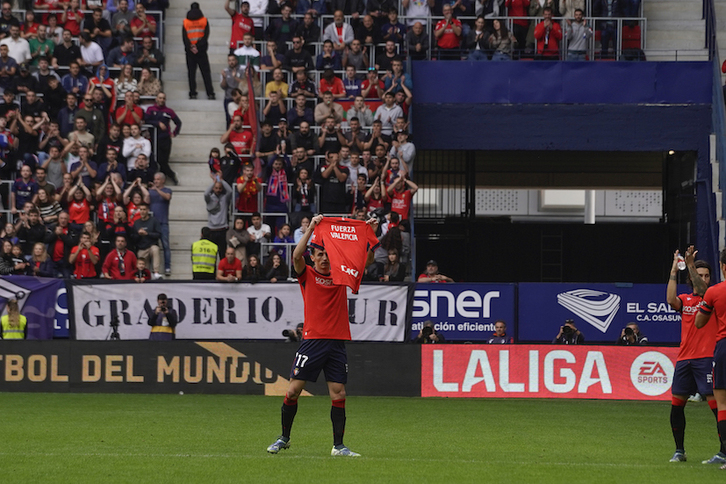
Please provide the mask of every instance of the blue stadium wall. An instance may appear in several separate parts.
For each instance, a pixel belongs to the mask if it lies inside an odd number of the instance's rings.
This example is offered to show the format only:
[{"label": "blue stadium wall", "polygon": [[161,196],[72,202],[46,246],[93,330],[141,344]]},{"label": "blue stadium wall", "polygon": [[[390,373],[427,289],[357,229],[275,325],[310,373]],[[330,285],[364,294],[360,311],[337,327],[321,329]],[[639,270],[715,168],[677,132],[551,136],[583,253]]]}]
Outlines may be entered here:
[{"label": "blue stadium wall", "polygon": [[629,152],[697,151],[697,215],[696,244],[708,253],[707,260],[715,264],[717,255],[716,222],[714,214],[715,200],[711,187],[712,174],[709,159],[709,135],[712,131],[713,64],[709,62],[460,62],[431,61],[412,63],[414,106],[412,117],[417,150],[543,150]]}]

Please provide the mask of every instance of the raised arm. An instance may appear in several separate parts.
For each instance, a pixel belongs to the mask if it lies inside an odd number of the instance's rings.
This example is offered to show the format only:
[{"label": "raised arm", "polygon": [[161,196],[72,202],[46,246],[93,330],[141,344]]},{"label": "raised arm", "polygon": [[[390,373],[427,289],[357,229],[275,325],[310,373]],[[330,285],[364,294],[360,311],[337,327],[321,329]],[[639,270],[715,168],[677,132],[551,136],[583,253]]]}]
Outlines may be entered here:
[{"label": "raised arm", "polygon": [[296,246],[292,257],[295,270],[299,275],[305,268],[304,254],[307,249],[307,245],[315,227],[323,218],[322,214],[313,217],[307,229]]},{"label": "raised arm", "polygon": [[678,270],[677,265],[679,256],[679,252],[677,249],[674,253],[672,266],[670,272],[669,280],[667,286],[666,299],[668,303],[674,310],[679,311],[682,309],[682,301],[677,296],[677,278]]}]

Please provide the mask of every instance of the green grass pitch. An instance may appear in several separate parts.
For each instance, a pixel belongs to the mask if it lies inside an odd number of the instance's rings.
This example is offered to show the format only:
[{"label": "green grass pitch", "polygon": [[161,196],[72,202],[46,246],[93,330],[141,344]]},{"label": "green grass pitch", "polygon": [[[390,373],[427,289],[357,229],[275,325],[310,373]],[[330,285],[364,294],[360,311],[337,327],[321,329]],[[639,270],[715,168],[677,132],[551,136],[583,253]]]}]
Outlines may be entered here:
[{"label": "green grass pitch", "polygon": [[47,482],[97,483],[122,482],[186,483],[247,482],[345,483],[470,482],[559,483],[563,482],[662,483],[716,482],[726,479],[726,471],[699,463],[719,450],[713,416],[705,403],[688,403],[686,445],[689,462],[674,464],[667,462],[674,450],[669,424],[669,402],[493,399],[445,399],[348,397],[346,444],[364,456],[358,459],[333,458],[328,455],[332,446],[329,399],[322,397],[301,398],[289,448],[278,455],[267,455],[266,448],[279,433],[281,397],[213,395],[52,394],[0,393],[0,482],[42,483]]}]

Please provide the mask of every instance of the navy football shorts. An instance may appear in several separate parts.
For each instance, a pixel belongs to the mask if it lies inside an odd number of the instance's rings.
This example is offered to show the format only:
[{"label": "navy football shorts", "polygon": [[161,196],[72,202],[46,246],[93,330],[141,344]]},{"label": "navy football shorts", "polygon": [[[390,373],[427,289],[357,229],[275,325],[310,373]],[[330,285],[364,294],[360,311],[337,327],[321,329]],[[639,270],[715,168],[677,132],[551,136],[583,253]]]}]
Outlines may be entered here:
[{"label": "navy football shorts", "polygon": [[713,358],[704,358],[681,360],[676,363],[672,386],[672,394],[675,395],[689,396],[698,393],[704,396],[713,395],[712,371],[713,367]]},{"label": "navy football shorts", "polygon": [[718,389],[726,389],[726,339],[722,339],[717,342],[714,353],[713,366],[713,388]]},{"label": "navy football shorts", "polygon": [[340,340],[332,340],[313,339],[309,340],[303,340],[298,349],[291,369],[290,378],[295,379],[316,382],[321,370],[325,373],[325,381],[346,384],[348,371],[347,356],[344,341]]}]

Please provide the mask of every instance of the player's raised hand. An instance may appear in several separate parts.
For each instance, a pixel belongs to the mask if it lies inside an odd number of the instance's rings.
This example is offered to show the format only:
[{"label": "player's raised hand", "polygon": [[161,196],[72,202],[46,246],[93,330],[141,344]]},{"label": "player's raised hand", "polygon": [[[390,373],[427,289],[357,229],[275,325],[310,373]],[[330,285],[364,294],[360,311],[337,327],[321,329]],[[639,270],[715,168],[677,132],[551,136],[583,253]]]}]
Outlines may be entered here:
[{"label": "player's raised hand", "polygon": [[319,223],[323,220],[324,216],[323,214],[319,214],[315,216],[314,216],[311,221],[309,226],[311,229],[313,228]]},{"label": "player's raised hand", "polygon": [[672,274],[676,274],[678,273],[678,269],[677,264],[678,264],[680,255],[679,250],[676,250],[674,253],[672,266],[671,271]]},{"label": "player's raised hand", "polygon": [[685,261],[687,265],[691,265],[695,260],[695,257],[697,253],[697,251],[693,245],[692,245],[687,248],[687,249],[684,256]]},{"label": "player's raised hand", "polygon": [[370,225],[374,232],[378,232],[377,231],[379,225],[379,221],[377,217],[372,217],[368,219],[366,223],[367,223]]}]

